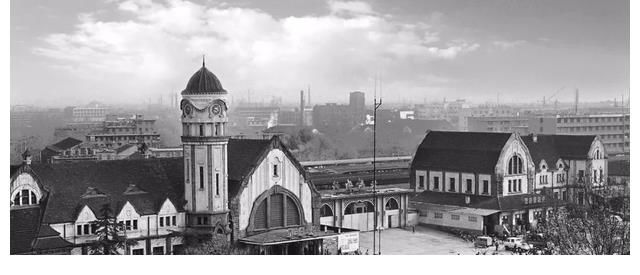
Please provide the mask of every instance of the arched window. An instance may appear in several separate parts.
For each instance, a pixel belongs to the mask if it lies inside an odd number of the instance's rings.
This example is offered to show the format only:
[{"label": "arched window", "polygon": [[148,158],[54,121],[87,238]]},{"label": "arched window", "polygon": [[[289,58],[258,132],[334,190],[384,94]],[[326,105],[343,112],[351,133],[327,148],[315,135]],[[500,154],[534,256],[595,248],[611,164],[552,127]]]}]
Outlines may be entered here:
[{"label": "arched window", "polygon": [[353,202],[347,205],[347,206],[344,213],[345,215],[354,214],[358,214],[365,213],[374,212],[374,207],[372,203],[368,201],[361,201],[359,202]]},{"label": "arched window", "polygon": [[509,161],[508,169],[508,173],[509,175],[518,174],[522,174],[523,172],[523,162],[521,158],[516,155],[513,155]]},{"label": "arched window", "polygon": [[331,217],[333,216],[333,212],[331,208],[327,205],[325,204],[321,207],[320,212],[320,216],[323,217]]},{"label": "arched window", "polygon": [[253,229],[258,230],[296,226],[302,225],[302,210],[300,205],[294,195],[287,192],[279,191],[284,189],[278,186],[279,188],[267,191],[268,195],[263,196],[254,203],[254,209],[251,220],[253,225]]},{"label": "arched window", "polygon": [[13,205],[15,206],[28,205],[34,205],[38,204],[38,200],[36,194],[32,191],[28,189],[22,189],[14,195],[13,200]]},{"label": "arched window", "polygon": [[398,203],[397,202],[394,198],[390,198],[385,205],[385,210],[395,210],[399,209]]}]

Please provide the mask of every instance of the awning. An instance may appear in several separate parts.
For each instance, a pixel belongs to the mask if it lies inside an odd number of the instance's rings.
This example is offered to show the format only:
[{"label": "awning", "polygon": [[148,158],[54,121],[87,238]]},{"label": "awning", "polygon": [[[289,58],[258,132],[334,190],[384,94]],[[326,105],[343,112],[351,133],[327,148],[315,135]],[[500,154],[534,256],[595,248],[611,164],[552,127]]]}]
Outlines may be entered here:
[{"label": "awning", "polygon": [[496,213],[501,212],[501,210],[493,209],[477,208],[473,208],[457,206],[445,205],[435,204],[431,204],[427,203],[427,205],[433,206],[432,208],[443,212],[459,214],[487,216]]},{"label": "awning", "polygon": [[264,246],[298,242],[323,239],[340,235],[340,233],[329,231],[325,232],[320,230],[307,231],[301,232],[297,230],[285,229],[276,229],[239,239],[239,242],[247,244]]}]

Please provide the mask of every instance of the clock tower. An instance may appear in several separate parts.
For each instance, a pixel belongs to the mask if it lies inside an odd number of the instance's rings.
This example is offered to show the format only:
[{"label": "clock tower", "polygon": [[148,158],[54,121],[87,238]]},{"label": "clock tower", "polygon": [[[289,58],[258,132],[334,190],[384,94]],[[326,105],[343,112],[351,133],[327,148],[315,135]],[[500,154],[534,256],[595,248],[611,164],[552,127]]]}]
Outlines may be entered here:
[{"label": "clock tower", "polygon": [[216,76],[206,68],[203,58],[202,67],[191,77],[186,87],[181,93],[183,99],[180,104],[182,115],[182,141],[184,160],[184,182],[187,218],[187,227],[199,231],[216,234],[226,234],[230,232],[228,224],[228,196],[227,155],[228,137],[225,132],[228,120],[227,113],[227,93]]}]

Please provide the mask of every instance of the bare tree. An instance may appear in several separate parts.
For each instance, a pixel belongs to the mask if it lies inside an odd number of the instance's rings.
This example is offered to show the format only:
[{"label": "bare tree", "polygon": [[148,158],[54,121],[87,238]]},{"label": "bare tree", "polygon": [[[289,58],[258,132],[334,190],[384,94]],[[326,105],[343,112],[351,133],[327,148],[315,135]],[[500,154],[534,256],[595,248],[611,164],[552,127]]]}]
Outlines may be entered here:
[{"label": "bare tree", "polygon": [[606,205],[596,204],[588,204],[584,206],[578,205],[569,205],[565,207],[557,209],[553,213],[546,221],[541,224],[539,231],[543,233],[550,245],[551,250],[553,254],[575,255],[580,254],[601,255],[630,254],[630,222],[624,218],[614,214]]}]

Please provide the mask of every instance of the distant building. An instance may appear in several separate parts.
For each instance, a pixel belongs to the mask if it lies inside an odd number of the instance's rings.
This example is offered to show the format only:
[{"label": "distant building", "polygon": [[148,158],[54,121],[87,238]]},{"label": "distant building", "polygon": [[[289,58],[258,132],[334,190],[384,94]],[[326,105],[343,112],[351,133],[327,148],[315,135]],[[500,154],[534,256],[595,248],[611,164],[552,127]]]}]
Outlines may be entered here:
[{"label": "distant building", "polygon": [[596,114],[594,115],[562,115],[554,117],[552,116],[532,118],[529,123],[529,128],[531,133],[546,134],[586,135],[596,135],[600,137],[607,150],[610,155],[623,154],[630,154],[630,114]]},{"label": "distant building", "polygon": [[149,148],[147,153],[150,159],[151,158],[165,158],[182,157],[183,155],[183,148],[181,147],[177,147],[173,148]]},{"label": "distant building", "polygon": [[160,134],[157,133],[154,127],[155,119],[144,119],[142,115],[136,115],[132,117],[109,118],[111,120],[104,121],[102,127],[98,130],[90,132],[86,137],[87,142],[95,148],[115,149],[128,144],[145,144],[150,148],[154,148],[159,147],[160,139]]},{"label": "distant building", "polygon": [[80,107],[74,107],[72,110],[72,118],[73,122],[77,123],[82,122],[82,123],[91,122],[101,122],[106,120],[106,115],[110,112],[110,108],[106,106],[102,105],[98,103],[94,103],[89,105]]},{"label": "distant building", "polygon": [[70,161],[97,160],[97,158],[93,149],[89,147],[80,140],[73,138],[66,138],[54,144],[46,146],[40,153],[40,158],[43,163],[56,163]]},{"label": "distant building", "polygon": [[126,144],[114,149],[100,149],[96,150],[96,156],[98,160],[118,160],[127,159],[144,158],[145,156],[141,154],[138,145],[134,144]]},{"label": "distant building", "polygon": [[529,133],[529,126],[528,128],[529,119],[528,117],[512,116],[504,117],[467,117],[468,125],[468,131],[475,132],[516,132],[521,135],[525,135]]},{"label": "distant building", "polygon": [[357,91],[350,93],[349,105],[341,105],[334,103],[328,103],[324,105],[315,105],[313,109],[313,126],[321,131],[338,132],[348,130],[365,122],[366,116],[365,94]]},{"label": "distant building", "polygon": [[233,111],[229,118],[230,123],[234,126],[232,132],[235,134],[241,134],[250,137],[255,137],[263,130],[279,124],[279,108],[270,106],[265,107],[259,106],[240,106]]}]

